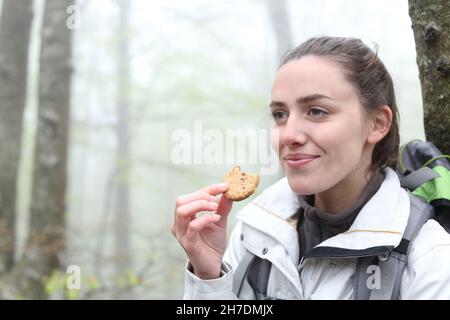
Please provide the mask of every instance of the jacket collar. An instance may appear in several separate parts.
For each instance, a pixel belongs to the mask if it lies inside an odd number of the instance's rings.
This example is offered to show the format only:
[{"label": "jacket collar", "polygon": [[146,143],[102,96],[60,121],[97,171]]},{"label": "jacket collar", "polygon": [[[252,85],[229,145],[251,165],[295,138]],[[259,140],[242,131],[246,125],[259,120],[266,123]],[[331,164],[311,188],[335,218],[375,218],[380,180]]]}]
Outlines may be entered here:
[{"label": "jacket collar", "polygon": [[[292,259],[293,263],[297,263],[299,259],[299,251],[298,236],[295,224],[290,224],[289,219],[294,216],[299,208],[299,202],[295,193],[290,189],[286,177],[279,181],[265,190],[262,194],[238,212],[237,219],[243,222],[243,231],[247,228],[255,229],[273,238],[275,243],[281,243]],[[257,251],[260,251],[267,246],[270,241],[264,241],[264,237],[251,233],[250,235],[254,238],[249,245]],[[246,237],[248,242],[250,237]]]},{"label": "jacket collar", "polygon": [[[315,247],[321,251],[331,247],[357,252],[362,252],[366,249],[384,247],[396,247],[400,242],[408,220],[410,209],[410,201],[407,192],[401,188],[398,177],[394,170],[387,168],[385,172],[385,179],[377,192],[366,204],[360,212],[351,226],[346,232],[339,234],[324,241]],[[238,214],[237,218],[247,224],[269,235],[280,242],[286,249],[292,257],[298,258],[298,237],[296,229],[288,223],[288,219],[295,215],[300,205],[296,195],[290,188],[286,177],[267,189],[251,203],[242,209]]]}]

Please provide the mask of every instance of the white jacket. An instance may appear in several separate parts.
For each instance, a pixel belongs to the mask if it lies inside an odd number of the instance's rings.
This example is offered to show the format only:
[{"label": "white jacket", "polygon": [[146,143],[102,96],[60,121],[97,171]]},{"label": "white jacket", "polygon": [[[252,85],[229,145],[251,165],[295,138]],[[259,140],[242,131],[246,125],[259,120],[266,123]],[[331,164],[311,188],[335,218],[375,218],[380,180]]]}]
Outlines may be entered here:
[{"label": "white jacket", "polygon": [[[230,237],[230,242],[224,256],[223,273],[220,278],[212,280],[201,280],[186,268],[184,299],[237,299],[232,290],[233,272],[247,250],[260,257],[270,260],[272,264],[267,291],[269,297],[281,299],[353,299],[353,280],[357,258],[334,258],[329,256],[334,254],[356,252],[351,250],[373,250],[379,247],[395,247],[400,243],[410,213],[410,200],[406,191],[401,188],[397,175],[392,169],[385,169],[386,177],[377,193],[368,201],[356,218],[349,230],[328,239],[311,250],[321,257],[299,259],[298,235],[294,224],[288,221],[297,211],[299,206],[296,194],[290,189],[286,177],[270,187],[237,214],[238,222]],[[401,284],[400,291],[400,299],[450,299],[450,235],[434,220],[428,220],[413,242]],[[244,285],[240,297],[253,299],[252,289]]]}]

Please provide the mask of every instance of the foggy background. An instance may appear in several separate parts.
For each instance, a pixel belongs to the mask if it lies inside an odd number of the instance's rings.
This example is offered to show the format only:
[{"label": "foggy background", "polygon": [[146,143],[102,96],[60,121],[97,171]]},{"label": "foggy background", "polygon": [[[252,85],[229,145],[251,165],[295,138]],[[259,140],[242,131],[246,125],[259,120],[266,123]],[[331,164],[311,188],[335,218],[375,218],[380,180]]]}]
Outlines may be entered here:
[{"label": "foggy background", "polygon": [[[67,218],[68,243],[64,259],[65,265],[78,265],[82,273],[82,290],[76,298],[133,299],[178,299],[182,297],[186,256],[170,231],[176,197],[221,180],[229,165],[202,164],[176,165],[171,161],[172,133],[178,129],[185,129],[194,134],[194,123],[200,120],[204,129],[270,128],[269,102],[271,86],[281,53],[311,37],[324,35],[358,37],[373,48],[378,45],[378,53],[393,77],[400,114],[401,143],[417,137],[424,140],[421,97],[414,41],[407,1],[290,0],[286,1],[242,0],[193,1],[171,0],[131,0],[124,2],[108,0],[87,0],[77,2],[80,9],[79,28],[74,31],[69,157],[68,161]],[[40,22],[36,18],[33,23],[29,61],[28,94],[24,120],[23,142],[18,191],[18,211],[19,255],[24,246],[29,218],[33,144],[36,127],[36,92]],[[257,194],[278,179],[279,175],[263,176]],[[233,227],[235,212],[248,202],[236,203],[230,216]],[[35,1],[35,17],[42,13],[43,1]],[[241,166],[245,171],[258,172],[259,164]],[[116,241],[121,241],[126,252],[117,252]],[[118,112],[117,104],[126,105],[126,111]],[[59,297],[57,287],[49,295]],[[126,128],[125,134],[118,133],[124,124]],[[124,224],[129,225],[128,232],[120,228]],[[280,4],[285,6],[284,16]]]}]

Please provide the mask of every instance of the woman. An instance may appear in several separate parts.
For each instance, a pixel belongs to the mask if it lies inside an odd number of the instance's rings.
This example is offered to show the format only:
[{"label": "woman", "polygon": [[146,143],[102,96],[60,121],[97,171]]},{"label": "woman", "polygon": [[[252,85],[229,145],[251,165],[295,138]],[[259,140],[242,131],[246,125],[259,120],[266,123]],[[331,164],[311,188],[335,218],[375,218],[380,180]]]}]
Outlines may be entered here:
[{"label": "woman", "polygon": [[[377,55],[358,39],[346,38],[321,37],[310,39],[287,54],[283,59],[275,78],[270,106],[275,126],[279,131],[279,140],[275,142],[286,177],[267,189],[258,197],[238,213],[238,221],[226,250],[226,222],[233,203],[223,197],[214,197],[226,191],[227,185],[216,184],[177,199],[172,232],[183,247],[189,259],[186,275],[185,299],[236,299],[232,289],[234,272],[247,252],[268,260],[272,263],[267,291],[269,297],[280,299],[354,299],[353,286],[358,259],[351,257],[356,252],[368,252],[377,248],[393,248],[399,245],[407,223],[410,211],[410,201],[407,191],[401,188],[394,168],[396,163],[399,139],[396,105],[392,79]],[[450,299],[450,237],[436,221],[428,219],[413,242],[405,270],[401,279],[399,299]],[[250,287],[244,286],[238,298],[255,298]],[[214,211],[214,215],[195,216],[199,211]]]}]

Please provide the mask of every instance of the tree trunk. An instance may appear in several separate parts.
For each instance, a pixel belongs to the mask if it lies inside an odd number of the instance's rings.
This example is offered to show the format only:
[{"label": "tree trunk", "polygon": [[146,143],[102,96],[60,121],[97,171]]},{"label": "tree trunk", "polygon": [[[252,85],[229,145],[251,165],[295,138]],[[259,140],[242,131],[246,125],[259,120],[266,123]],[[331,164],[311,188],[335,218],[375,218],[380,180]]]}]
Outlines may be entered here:
[{"label": "tree trunk", "polygon": [[409,0],[409,14],[411,18],[415,39],[417,55],[417,61],[421,83],[424,111],[424,126],[426,139],[433,142],[443,153],[450,154],[450,23],[450,3],[445,0]]},{"label": "tree trunk", "polygon": [[30,221],[29,234],[24,254],[20,262],[13,270],[13,277],[23,297],[35,299],[45,299],[46,295],[43,285],[43,279],[56,269],[60,268],[60,256],[65,247],[65,200],[67,159],[70,101],[71,78],[72,32],[66,25],[67,16],[66,9],[73,4],[73,0],[46,0],[45,5],[41,37],[39,85],[38,126],[36,136],[33,179],[32,202],[30,213]]},{"label": "tree trunk", "polygon": [[[281,59],[285,53],[289,50],[293,49],[293,39],[292,32],[289,15],[287,7],[287,1],[283,0],[267,0],[267,7],[275,38],[277,46],[277,65],[280,63]],[[285,175],[280,165],[278,171],[275,177],[274,182],[280,179],[285,176]]]},{"label": "tree trunk", "polygon": [[287,8],[287,1],[283,0],[266,0],[268,1],[267,5],[270,18],[273,28],[277,45],[278,60],[289,50],[293,48],[293,40],[289,16]]},{"label": "tree trunk", "polygon": [[129,139],[129,114],[128,109],[130,105],[130,92],[129,94],[130,80],[129,49],[129,28],[130,0],[118,0],[120,17],[119,19],[118,34],[119,38],[117,56],[117,74],[118,78],[117,89],[117,138],[118,146],[116,163],[118,175],[116,180],[117,184],[116,192],[115,223],[115,247],[117,258],[117,273],[119,274],[131,268],[130,235],[130,208],[129,173],[130,152]]},{"label": "tree trunk", "polygon": [[14,1],[3,1],[0,29],[0,151],[0,270],[0,274],[10,270],[13,266],[15,249],[16,191],[18,172],[18,167],[21,150],[21,136],[23,116],[26,98],[28,55],[28,51],[32,19],[32,3],[28,0],[16,0]]}]

